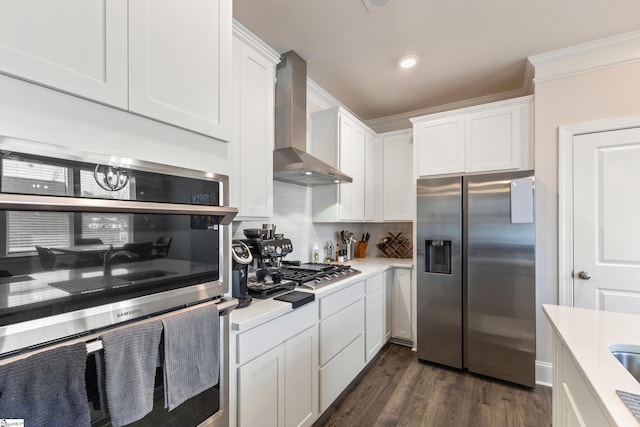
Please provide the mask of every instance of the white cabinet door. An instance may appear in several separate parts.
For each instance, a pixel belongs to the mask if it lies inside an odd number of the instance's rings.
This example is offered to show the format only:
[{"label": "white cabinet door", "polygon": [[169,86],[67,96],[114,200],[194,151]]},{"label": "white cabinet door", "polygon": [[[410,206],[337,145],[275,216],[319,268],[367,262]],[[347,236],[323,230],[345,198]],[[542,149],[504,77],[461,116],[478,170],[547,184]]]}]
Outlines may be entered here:
[{"label": "white cabinet door", "polygon": [[344,221],[362,221],[364,218],[365,190],[364,182],[365,176],[364,170],[365,154],[365,130],[360,124],[342,115],[340,119],[340,145],[339,150],[340,156],[339,160],[340,170],[352,178],[353,182],[349,183],[339,184],[339,220]]},{"label": "white cabinet door", "polygon": [[413,151],[412,136],[410,132],[383,138],[383,152],[384,164],[383,171],[384,175],[383,206],[383,219],[386,221],[412,221],[414,214],[413,210],[415,194],[412,167]]},{"label": "white cabinet door", "polygon": [[362,333],[344,349],[325,365],[320,368],[320,413],[324,412],[360,372],[364,367],[364,338]]},{"label": "white cabinet door", "polygon": [[406,340],[412,340],[411,319],[411,270],[403,268],[397,268],[394,272],[393,312],[393,316],[392,337],[399,338]]},{"label": "white cabinet door", "polygon": [[240,427],[250,427],[259,426],[280,427],[284,426],[284,417],[285,399],[283,398],[285,390],[285,356],[284,345],[280,345],[238,368],[238,423]]},{"label": "white cabinet door", "polygon": [[[364,172],[364,215],[363,219],[366,221],[373,221],[375,217],[376,178],[376,171],[375,156],[377,147],[376,147],[379,142],[374,133],[367,131],[366,130]],[[377,170],[377,173],[381,173],[381,170]]]},{"label": "white cabinet door", "polygon": [[497,108],[468,115],[465,119],[465,130],[466,134],[465,143],[465,172],[474,172],[513,169],[518,169],[521,165],[521,105],[511,105],[501,108]]},{"label": "white cabinet door", "polygon": [[395,270],[391,269],[384,272],[384,292],[385,321],[384,332],[385,342],[391,338],[392,335],[393,311],[394,271]]},{"label": "white cabinet door", "polygon": [[285,342],[285,392],[284,396],[285,408],[285,427],[311,426],[318,415],[318,340],[317,328],[314,326],[301,333]]},{"label": "white cabinet door", "polygon": [[232,69],[232,2],[221,0],[191,0],[187,8],[181,0],[129,0],[129,111],[223,140],[230,140],[232,131],[231,73]]},{"label": "white cabinet door", "polygon": [[365,345],[366,357],[365,362],[367,363],[374,358],[382,347],[384,340],[384,316],[383,293],[383,289],[381,288],[365,296]]},{"label": "white cabinet door", "polygon": [[[311,145],[313,154],[331,165],[335,163],[338,169],[352,178],[353,182],[335,185],[323,185],[313,187],[313,204],[312,209],[314,222],[362,222],[365,218],[373,220],[375,205],[374,196],[375,188],[369,180],[376,169],[369,167],[367,172],[367,164],[371,165],[374,152],[367,152],[366,147],[375,137],[372,131],[361,122],[340,107],[317,112],[311,114]],[[337,163],[332,161],[336,157]]]},{"label": "white cabinet door", "polygon": [[273,216],[273,158],[272,154],[274,147],[274,63],[239,39],[234,38],[234,74],[234,120],[233,157],[232,206],[239,208],[238,219],[259,217],[266,218]]},{"label": "white cabinet door", "polygon": [[59,1],[37,0],[3,0],[0,4],[0,72],[121,108],[127,108],[127,0],[63,0]]},{"label": "white cabinet door", "polygon": [[465,163],[464,153],[465,147],[465,128],[464,117],[449,117],[441,119],[414,123],[414,144],[416,144],[417,172],[418,176],[455,173],[460,173],[464,171]]}]

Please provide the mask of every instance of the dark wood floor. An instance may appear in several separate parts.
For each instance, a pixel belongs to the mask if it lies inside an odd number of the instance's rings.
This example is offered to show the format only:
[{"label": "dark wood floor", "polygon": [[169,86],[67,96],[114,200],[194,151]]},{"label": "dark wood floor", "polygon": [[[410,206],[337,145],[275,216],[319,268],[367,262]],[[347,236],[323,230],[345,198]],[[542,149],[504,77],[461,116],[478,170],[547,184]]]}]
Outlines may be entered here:
[{"label": "dark wood floor", "polygon": [[410,348],[388,343],[368,368],[333,404],[313,426],[377,426],[490,427],[551,427],[551,391],[550,387],[538,386],[531,390],[479,376],[418,361],[416,355]]}]

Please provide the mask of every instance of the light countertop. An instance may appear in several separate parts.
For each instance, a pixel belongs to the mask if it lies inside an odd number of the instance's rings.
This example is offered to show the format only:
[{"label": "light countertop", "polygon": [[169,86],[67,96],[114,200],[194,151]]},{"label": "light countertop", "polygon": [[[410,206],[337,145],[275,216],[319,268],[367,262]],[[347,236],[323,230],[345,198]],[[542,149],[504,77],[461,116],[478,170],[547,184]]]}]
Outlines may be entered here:
[{"label": "light countertop", "polygon": [[626,344],[640,347],[640,316],[627,314],[551,305],[544,304],[543,310],[551,325],[569,351],[578,368],[586,379],[586,383],[607,419],[614,425],[623,426],[636,426],[640,424],[618,396],[615,390],[621,390],[640,395],[640,385],[610,352],[610,346],[618,344]]},{"label": "light countertop", "polygon": [[[299,289],[299,290],[316,294],[316,300],[323,297],[338,291],[348,285],[365,279],[368,277],[381,273],[390,268],[412,268],[413,259],[397,259],[377,257],[373,258],[353,259],[346,263],[362,273],[347,278],[317,290]],[[233,310],[230,315],[231,325],[232,330],[237,331],[241,331],[246,330],[293,310],[290,303],[268,299],[258,299],[254,298],[252,302],[249,306],[239,309]]]}]

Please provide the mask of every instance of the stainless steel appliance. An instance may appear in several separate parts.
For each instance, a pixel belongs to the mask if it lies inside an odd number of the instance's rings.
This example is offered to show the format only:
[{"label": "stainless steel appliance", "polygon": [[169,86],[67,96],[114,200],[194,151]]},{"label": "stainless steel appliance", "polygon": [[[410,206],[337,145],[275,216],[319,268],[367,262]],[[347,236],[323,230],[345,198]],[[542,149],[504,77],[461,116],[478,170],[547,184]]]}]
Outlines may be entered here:
[{"label": "stainless steel appliance", "polygon": [[313,263],[305,263],[298,265],[287,265],[280,268],[281,273],[285,279],[295,281],[301,287],[315,290],[355,275],[362,273],[348,265]]},{"label": "stainless steel appliance", "polygon": [[245,307],[251,303],[252,299],[248,292],[247,282],[248,276],[248,267],[253,261],[253,257],[249,248],[242,242],[238,240],[233,240],[232,245],[232,296],[239,300],[238,308],[242,308]]},{"label": "stainless steel appliance", "polygon": [[334,185],[338,183],[349,183],[354,180],[345,174],[307,152],[307,134],[306,130],[307,118],[307,104],[306,100],[307,78],[307,66],[305,61],[293,51],[289,51],[281,56],[281,60],[277,67],[277,81],[275,91],[275,149],[273,153],[273,165],[274,179],[294,184],[306,186],[323,185]]},{"label": "stainless steel appliance", "polygon": [[250,267],[247,282],[247,287],[251,296],[260,299],[266,299],[290,290],[294,289],[296,282],[283,278],[280,271],[281,263],[283,257],[292,252],[293,248],[291,240],[284,237],[280,234],[273,238],[265,238],[265,236],[270,236],[269,231],[275,230],[275,225],[267,229],[246,229],[243,231],[247,239],[241,240],[249,247],[254,259],[254,263]]},{"label": "stainless steel appliance", "polygon": [[530,387],[535,386],[535,230],[533,215],[534,193],[534,180],[532,171],[425,179],[417,180],[417,349],[419,359],[458,368],[466,368],[470,371]]},{"label": "stainless steel appliance", "polygon": [[225,315],[237,305],[237,300],[223,297],[229,291],[230,269],[230,223],[238,210],[228,207],[228,180],[226,176],[100,154],[79,151],[53,145],[0,136],[0,225],[4,238],[0,248],[0,362],[70,339],[89,339],[97,333],[125,322],[139,321],[197,304],[218,304],[221,315],[220,381],[213,392],[215,405],[208,404],[201,415],[210,425],[226,425],[228,418],[228,322]]}]

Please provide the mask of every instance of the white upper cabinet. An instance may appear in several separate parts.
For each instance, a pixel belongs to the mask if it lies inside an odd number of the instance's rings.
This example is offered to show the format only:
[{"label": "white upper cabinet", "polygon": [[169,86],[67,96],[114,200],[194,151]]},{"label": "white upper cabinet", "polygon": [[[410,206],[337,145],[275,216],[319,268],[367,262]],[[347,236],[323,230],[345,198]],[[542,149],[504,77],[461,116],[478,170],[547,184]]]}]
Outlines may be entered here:
[{"label": "white upper cabinet", "polygon": [[5,0],[0,3],[0,72],[160,121],[222,140],[230,140],[232,131],[231,91],[232,43],[232,6],[229,0],[192,0],[186,8],[182,0]]},{"label": "white upper cabinet", "polygon": [[365,150],[364,173],[365,190],[364,197],[364,221],[374,221],[376,216],[376,199],[375,199],[378,183],[374,172],[376,169],[376,154],[379,149],[378,147],[381,143],[381,141],[373,131],[365,131]]},{"label": "white upper cabinet", "polygon": [[417,172],[418,176],[441,174],[458,173],[464,172],[465,130],[464,117],[449,117],[433,120],[421,120],[415,119],[413,128],[415,143],[415,154],[417,161]]},{"label": "white upper cabinet", "polygon": [[367,201],[367,194],[373,194],[373,190],[368,187],[374,184],[368,180],[372,173],[366,174],[367,160],[373,153],[366,150],[367,144],[375,140],[372,136],[372,131],[361,122],[341,108],[337,107],[311,114],[311,148],[314,155],[352,178],[353,182],[334,185],[321,185],[313,187],[313,221],[318,222],[363,221],[366,217],[372,217],[373,204]]},{"label": "white upper cabinet", "polygon": [[419,117],[413,119],[415,167],[416,176],[480,172],[504,170],[529,169],[533,167],[532,145],[532,110],[533,96],[519,98]]},{"label": "white upper cabinet", "polygon": [[39,0],[3,0],[0,4],[0,72],[107,104],[121,108],[127,109],[127,0],[67,0],[61,1]]},{"label": "white upper cabinet", "polygon": [[412,135],[410,130],[387,133],[382,135],[383,147],[383,221],[412,221],[414,212],[413,207],[413,201],[415,197],[415,193],[412,169],[412,156],[413,152]]},{"label": "white upper cabinet", "polygon": [[233,140],[232,144],[233,164],[231,182],[231,205],[239,208],[238,219],[257,218],[267,218],[273,216],[273,160],[274,138],[274,98],[275,66],[279,60],[278,54],[236,22],[234,26],[233,53]]},{"label": "white upper cabinet", "polygon": [[131,111],[181,127],[224,140],[230,140],[232,131],[231,92],[232,30],[232,7],[230,1],[192,0],[186,8],[182,0],[129,0],[129,107]]},{"label": "white upper cabinet", "polygon": [[340,116],[339,170],[351,177],[353,182],[339,185],[339,199],[340,219],[346,221],[360,221],[364,219],[365,196],[365,172],[364,168],[365,156],[365,145],[366,141],[365,128],[357,122],[344,115]]}]

